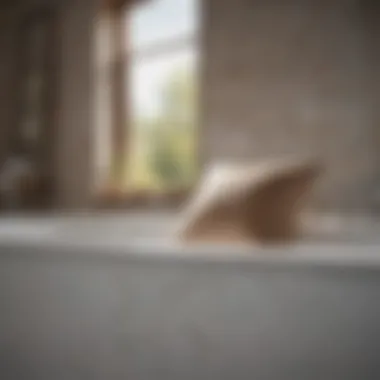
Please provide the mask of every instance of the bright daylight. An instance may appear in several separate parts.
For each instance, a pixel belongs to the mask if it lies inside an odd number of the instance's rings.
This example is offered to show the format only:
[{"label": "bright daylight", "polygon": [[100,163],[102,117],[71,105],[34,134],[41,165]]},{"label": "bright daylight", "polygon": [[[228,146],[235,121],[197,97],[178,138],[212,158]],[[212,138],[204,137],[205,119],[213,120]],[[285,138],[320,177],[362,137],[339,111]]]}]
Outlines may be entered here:
[{"label": "bright daylight", "polygon": [[127,32],[126,40],[131,44],[132,56],[131,71],[129,75],[131,85],[127,89],[128,97],[131,101],[131,117],[129,121],[131,129],[131,139],[128,148],[128,164],[125,170],[125,183],[127,188],[139,190],[164,190],[170,188],[187,187],[192,183],[197,170],[196,151],[196,139],[198,123],[197,100],[198,80],[197,76],[198,50],[197,42],[198,24],[197,0],[159,0],[134,7],[131,12],[126,12]]}]

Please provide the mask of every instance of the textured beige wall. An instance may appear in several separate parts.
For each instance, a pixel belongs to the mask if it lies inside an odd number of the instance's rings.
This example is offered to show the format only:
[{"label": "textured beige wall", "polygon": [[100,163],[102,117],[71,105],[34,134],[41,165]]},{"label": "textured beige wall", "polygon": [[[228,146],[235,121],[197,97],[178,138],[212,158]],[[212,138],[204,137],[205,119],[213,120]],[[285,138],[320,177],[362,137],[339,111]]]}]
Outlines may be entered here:
[{"label": "textured beige wall", "polygon": [[202,147],[206,163],[221,159],[234,159],[263,158],[274,155],[301,153],[313,153],[321,156],[328,167],[328,171],[318,190],[319,205],[348,209],[352,208],[361,209],[368,207],[378,170],[379,144],[373,139],[380,124],[376,123],[373,105],[379,94],[378,87],[374,86],[380,70],[379,60],[374,53],[380,43],[379,34],[374,34],[380,15],[370,3],[342,0],[321,1],[273,0],[267,1],[231,0],[207,0],[204,4],[204,119]]}]

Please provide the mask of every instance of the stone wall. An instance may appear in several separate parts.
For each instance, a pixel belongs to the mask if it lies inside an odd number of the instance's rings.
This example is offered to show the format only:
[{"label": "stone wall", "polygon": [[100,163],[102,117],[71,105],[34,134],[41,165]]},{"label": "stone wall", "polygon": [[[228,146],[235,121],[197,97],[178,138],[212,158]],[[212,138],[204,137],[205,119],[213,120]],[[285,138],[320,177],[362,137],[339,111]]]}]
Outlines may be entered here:
[{"label": "stone wall", "polygon": [[[55,144],[57,147],[54,159],[56,163],[56,183],[58,191],[56,195],[56,204],[58,208],[72,209],[84,208],[90,204],[93,172],[93,144],[92,140],[93,118],[93,86],[94,26],[96,21],[97,1],[92,0],[70,1],[51,0],[47,3],[55,6],[58,14],[58,67],[57,78],[58,82],[56,120],[52,126],[57,132]],[[14,116],[17,111],[14,95],[16,52],[14,48],[16,44],[18,28],[25,12],[40,4],[44,0],[29,0],[0,10],[1,23],[0,28],[0,47],[1,51],[0,70],[0,95],[1,99],[0,108],[0,159],[6,154],[9,146],[11,129],[15,128]]]},{"label": "stone wall", "polygon": [[14,71],[15,62],[14,59],[16,36],[16,25],[15,18],[8,12],[0,12],[0,50],[1,54],[0,65],[0,134],[0,161],[4,158],[7,153],[9,139],[11,131],[10,127],[12,124],[14,114],[12,112],[12,108],[14,97],[12,78]]},{"label": "stone wall", "polygon": [[326,164],[328,170],[317,192],[318,206],[346,209],[367,209],[371,206],[371,200],[380,168],[378,164],[379,154],[378,114],[376,119],[374,103],[378,97],[379,89],[376,83],[380,69],[378,54],[380,43],[378,28],[380,14],[370,2],[339,0],[325,2],[317,0],[300,1],[292,0],[251,1],[247,0],[209,0],[204,3],[204,86],[202,155],[206,163],[222,159],[234,159],[241,160],[270,157],[274,155],[311,153],[320,156]]},{"label": "stone wall", "polygon": [[58,128],[59,132],[58,141],[58,171],[59,175],[58,186],[58,207],[63,208],[83,208],[90,205],[92,200],[93,160],[94,108],[94,74],[93,70],[95,54],[95,43],[94,28],[96,21],[97,1],[93,0],[70,1],[62,8],[61,21],[61,38],[60,100]]}]

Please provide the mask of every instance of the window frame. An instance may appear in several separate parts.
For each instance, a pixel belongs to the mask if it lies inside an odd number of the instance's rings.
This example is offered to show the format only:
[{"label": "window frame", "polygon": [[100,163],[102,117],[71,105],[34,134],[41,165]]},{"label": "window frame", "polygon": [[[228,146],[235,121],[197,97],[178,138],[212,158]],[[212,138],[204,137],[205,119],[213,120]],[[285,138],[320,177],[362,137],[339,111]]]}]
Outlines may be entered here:
[{"label": "window frame", "polygon": [[[172,54],[191,47],[199,50],[200,30],[200,25],[194,30],[187,33],[182,32],[173,37],[162,38],[138,48],[129,48],[125,38],[127,34],[125,28],[128,28],[127,16],[139,4],[155,0],[142,0],[129,2],[106,8],[105,12],[110,22],[111,27],[109,31],[112,40],[109,59],[97,66],[96,71],[97,75],[105,75],[109,78],[111,91],[111,128],[111,156],[110,171],[112,172],[120,159],[124,162],[128,162],[123,156],[128,153],[129,136],[131,129],[131,109],[132,103],[129,98],[130,94],[125,85],[130,81],[131,66],[138,60],[145,63],[158,57]],[[152,190],[131,192],[114,183],[110,172],[111,177],[98,195],[96,204],[98,208],[157,209],[176,208],[186,200],[192,191],[192,186],[185,189],[169,191],[158,194]],[[201,17],[197,23],[200,24]]]}]

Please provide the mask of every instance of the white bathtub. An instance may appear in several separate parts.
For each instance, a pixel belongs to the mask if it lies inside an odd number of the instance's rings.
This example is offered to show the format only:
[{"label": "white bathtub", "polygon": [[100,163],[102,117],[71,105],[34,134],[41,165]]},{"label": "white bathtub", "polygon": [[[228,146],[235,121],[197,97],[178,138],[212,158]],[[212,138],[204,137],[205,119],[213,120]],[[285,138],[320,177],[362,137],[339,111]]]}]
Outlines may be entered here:
[{"label": "white bathtub", "polygon": [[333,241],[307,240],[293,247],[268,249],[223,247],[182,247],[170,240],[170,232],[175,225],[173,216],[160,214],[154,216],[140,215],[99,217],[5,218],[0,221],[0,378],[22,380],[81,379],[102,380],[127,379],[140,380],[215,379],[322,380],[380,379],[380,365],[377,360],[380,349],[380,244],[374,232],[349,240],[340,238]]}]

